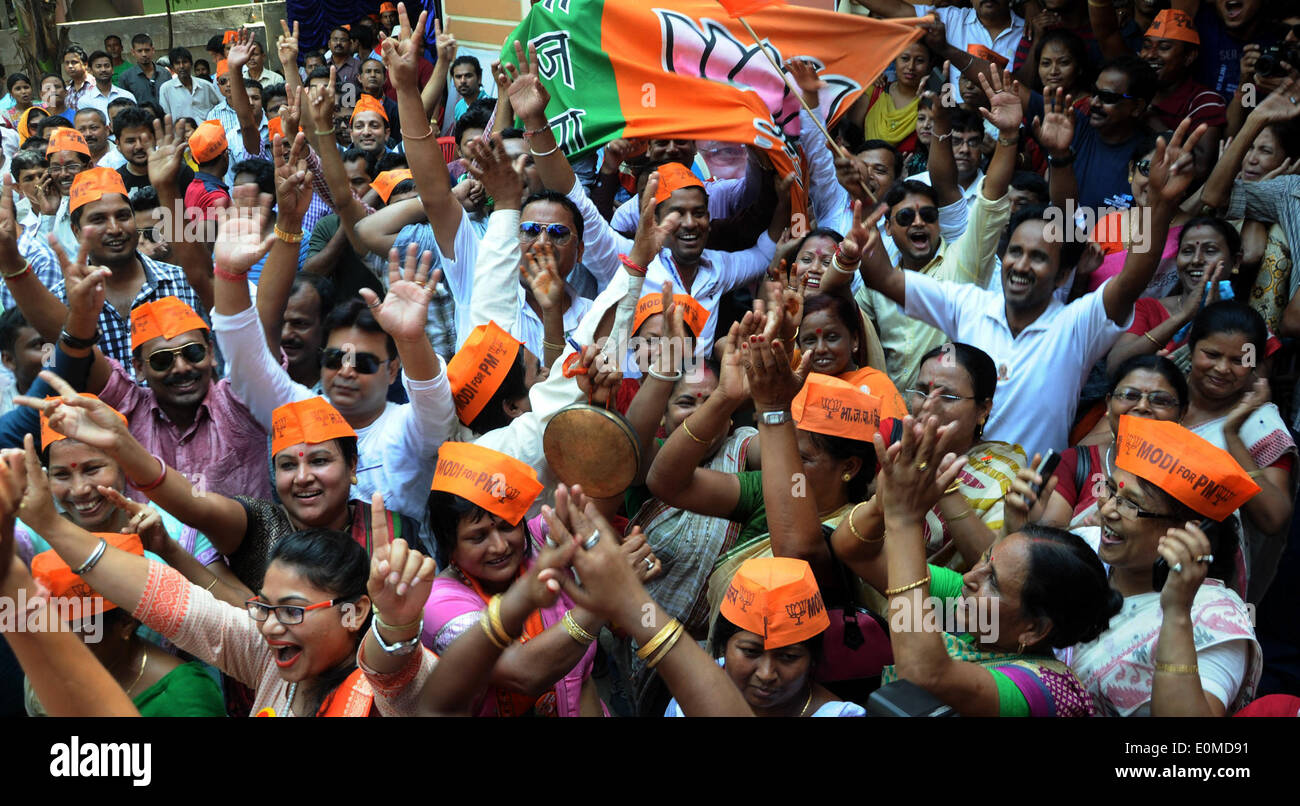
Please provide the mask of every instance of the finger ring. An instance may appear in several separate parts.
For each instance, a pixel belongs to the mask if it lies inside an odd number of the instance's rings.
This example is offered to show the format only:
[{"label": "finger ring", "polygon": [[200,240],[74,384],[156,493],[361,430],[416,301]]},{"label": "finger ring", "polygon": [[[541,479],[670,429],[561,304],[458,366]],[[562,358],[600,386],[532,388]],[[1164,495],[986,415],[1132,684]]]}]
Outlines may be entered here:
[{"label": "finger ring", "polygon": [[1171,570],[1175,573],[1181,573],[1182,569],[1182,565],[1180,561],[1173,566]]},{"label": "finger ring", "polygon": [[916,471],[922,472],[926,471],[928,467],[928,462],[922,461],[915,464]]},{"label": "finger ring", "polygon": [[1195,558],[1196,563],[1204,563],[1206,564],[1214,562],[1214,554],[1208,554],[1206,555],[1200,555]]},{"label": "finger ring", "polygon": [[415,284],[420,287],[423,288],[427,285],[425,281],[415,281]]},{"label": "finger ring", "polygon": [[1289,100],[1292,104],[1294,104],[1298,103],[1296,97],[1290,95]]},{"label": "finger ring", "polygon": [[653,570],[654,566],[654,560],[652,556],[647,556],[644,560],[647,566],[648,570]]},{"label": "finger ring", "polygon": [[376,302],[368,304],[367,307],[373,309],[381,306],[383,301],[376,300]]},{"label": "finger ring", "polygon": [[550,548],[558,548],[558,544],[548,535],[545,539],[546,545]]},{"label": "finger ring", "polygon": [[583,547],[585,550],[589,550],[595,547],[599,541],[600,538],[598,529],[592,533],[583,543]]}]

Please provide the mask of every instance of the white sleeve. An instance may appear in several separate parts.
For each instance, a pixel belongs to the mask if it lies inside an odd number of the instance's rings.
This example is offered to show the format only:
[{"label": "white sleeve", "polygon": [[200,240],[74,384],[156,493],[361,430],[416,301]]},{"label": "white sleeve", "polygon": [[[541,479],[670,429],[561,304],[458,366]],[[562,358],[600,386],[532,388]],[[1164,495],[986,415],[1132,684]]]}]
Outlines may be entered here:
[{"label": "white sleeve", "polygon": [[444,364],[440,356],[437,376],[431,379],[413,380],[401,374],[410,404],[401,407],[399,416],[393,419],[383,437],[384,445],[382,460],[386,466],[385,471],[398,500],[387,504],[390,509],[411,513],[423,512],[426,507],[438,449],[450,436],[458,420]]},{"label": "white sleeve", "polygon": [[747,159],[746,172],[742,177],[734,179],[720,179],[706,182],[706,191],[708,196],[711,218],[729,218],[749,206],[757,199],[765,179],[763,169],[756,159],[751,156]]},{"label": "white sleeve", "polygon": [[498,326],[509,333],[517,332],[520,313],[517,270],[520,258],[520,249],[517,235],[520,219],[520,210],[500,210],[492,213],[478,250],[477,260],[473,270],[473,290],[471,296],[469,329],[495,321]]},{"label": "white sleeve", "polygon": [[810,169],[810,180],[809,195],[813,213],[821,226],[849,205],[849,194],[838,182],[835,171],[834,159],[827,145],[826,137],[805,110],[799,112],[801,127],[800,137]]},{"label": "white sleeve", "polygon": [[[476,262],[478,245],[468,213],[462,209],[462,215],[453,242],[454,256],[441,255],[444,278],[457,304],[461,304],[465,295],[469,293],[473,279],[473,269]],[[435,249],[437,249],[438,240],[430,224],[430,231]]]},{"label": "white sleeve", "polygon": [[600,213],[587,195],[580,182],[575,179],[574,187],[565,195],[578,206],[583,218],[583,230],[584,252],[582,262],[596,279],[599,287],[604,288],[618,273],[620,267],[619,254],[630,253],[633,241],[616,232]]},{"label": "white sleeve", "polygon": [[228,372],[232,390],[245,404],[256,420],[269,430],[274,409],[282,405],[316,396],[310,389],[292,380],[285,369],[276,362],[267,346],[256,307],[250,307],[234,315],[224,315],[211,311],[212,329],[228,365]]},{"label": "white sleeve", "polygon": [[974,285],[939,281],[921,273],[909,271],[906,275],[905,300],[904,312],[909,316],[943,331],[950,338],[959,340],[958,333],[963,308],[983,292]]},{"label": "white sleeve", "polygon": [[[619,233],[635,231],[639,220],[638,197],[633,196],[618,207],[614,212],[610,220],[611,227]],[[584,218],[584,227],[586,226]]]},{"label": "white sleeve", "polygon": [[1077,355],[1083,356],[1084,367],[1091,367],[1105,355],[1132,323],[1134,314],[1131,310],[1124,325],[1115,324],[1107,314],[1104,302],[1104,290],[1112,278],[1106,281],[1098,288],[1067,306],[1073,323],[1069,331],[1077,344]]},{"label": "white sleeve", "polygon": [[723,252],[713,257],[719,264],[722,285],[728,291],[752,281],[758,277],[763,276],[775,253],[776,245],[765,229],[753,247],[739,252]]},{"label": "white sleeve", "polygon": [[1235,700],[1246,677],[1249,642],[1245,639],[1236,639],[1197,652],[1197,662],[1203,691],[1217,698],[1227,707]]},{"label": "white sleeve", "polygon": [[941,238],[946,242],[953,243],[963,235],[967,229],[969,213],[967,200],[963,196],[954,203],[940,207],[938,212]]}]

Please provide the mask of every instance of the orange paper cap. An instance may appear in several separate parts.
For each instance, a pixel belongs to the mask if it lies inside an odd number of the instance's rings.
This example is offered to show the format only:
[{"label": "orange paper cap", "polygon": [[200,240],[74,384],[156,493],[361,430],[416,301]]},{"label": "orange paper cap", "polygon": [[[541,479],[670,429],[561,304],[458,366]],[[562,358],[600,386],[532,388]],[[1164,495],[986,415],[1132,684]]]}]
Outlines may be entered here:
[{"label": "orange paper cap", "polygon": [[1214,445],[1177,423],[1122,415],[1117,436],[1116,466],[1150,482],[1200,514],[1216,521],[1222,521],[1261,491],[1259,487],[1228,452]]},{"label": "orange paper cap", "polygon": [[381,101],[370,95],[366,94],[361,94],[357,101],[350,118],[350,123],[359,114],[365,112],[375,112],[387,122],[388,118]]},{"label": "orange paper cap", "polygon": [[[65,439],[66,436],[50,428],[48,418],[43,411],[40,415],[40,445],[41,449],[49,447],[52,443]],[[83,392],[81,396],[98,400],[97,395]],[[127,418],[122,414],[115,410],[122,422],[127,424]],[[49,396],[44,399],[47,401],[61,399],[59,396]]]},{"label": "orange paper cap", "polygon": [[105,195],[118,194],[127,197],[127,191],[121,176],[116,170],[104,167],[94,167],[79,172],[74,178],[70,192],[69,203],[69,212],[74,211],[86,204],[97,201]]},{"label": "orange paper cap", "polygon": [[403,181],[414,178],[411,169],[401,168],[381,172],[370,185],[377,192],[386,205],[388,203],[394,188]]},{"label": "orange paper cap", "polygon": [[977,57],[995,64],[999,69],[1003,69],[1007,67],[1009,63],[1008,58],[986,46],[979,44],[971,44],[967,46],[967,52]]},{"label": "orange paper cap", "polygon": [[380,13],[392,12],[396,13],[397,9],[395,4],[391,2],[384,2],[380,4],[379,9]]},{"label": "orange paper cap", "polygon": [[228,30],[224,32],[223,39],[223,45],[236,41],[238,37],[238,32],[234,30]]},{"label": "orange paper cap", "polygon": [[499,387],[514,364],[522,343],[515,339],[493,322],[474,328],[469,337],[447,365],[447,374],[460,420],[467,425],[475,419]]},{"label": "orange paper cap", "polygon": [[208,325],[185,303],[174,295],[151,302],[143,303],[131,311],[131,349],[135,349],[152,339],[160,337],[170,339],[188,331],[197,329],[208,330]]},{"label": "orange paper cap", "polygon": [[770,650],[805,641],[820,634],[830,626],[829,617],[810,565],[803,559],[770,557],[750,559],[742,564],[730,582],[720,606],[720,614],[735,626],[763,637],[765,649]]},{"label": "orange paper cap", "polygon": [[277,136],[284,137],[283,126],[283,122],[281,116],[277,116],[268,120],[268,131],[271,138]]},{"label": "orange paper cap", "polygon": [[45,154],[47,157],[59,151],[73,151],[87,156],[91,156],[90,150],[84,137],[75,129],[64,126],[53,129]]},{"label": "orange paper cap", "polygon": [[[701,333],[709,318],[709,312],[691,296],[683,294],[676,294],[673,300],[684,309],[684,322],[697,337]],[[632,329],[632,333],[636,333],[646,319],[655,314],[663,312],[662,297],[660,293],[652,293],[642,297],[638,302],[635,311]]]},{"label": "orange paper cap", "polygon": [[[49,592],[49,596],[55,606],[63,608],[62,612],[68,621],[83,618],[115,609],[117,605],[101,596],[63,561],[55,551],[49,550],[34,556],[31,563],[31,572],[34,579]],[[93,533],[96,537],[104,539],[110,546],[144,557],[143,543],[137,534],[106,533]]]},{"label": "orange paper cap", "polygon": [[896,411],[902,404],[895,402],[886,407],[883,401],[897,398],[897,390],[885,389],[886,379],[869,393],[860,386],[822,373],[811,373],[791,403],[792,414],[800,429],[869,443],[878,430],[882,417],[903,417],[907,411]]},{"label": "orange paper cap", "polygon": [[503,453],[471,443],[459,442],[444,442],[439,448],[431,490],[451,493],[473,503],[513,525],[520,521],[543,488],[533,467]]},{"label": "orange paper cap", "polygon": [[1184,11],[1172,9],[1166,9],[1159,12],[1144,35],[1154,39],[1163,39],[1183,41],[1199,47],[1200,39],[1192,18]]},{"label": "orange paper cap", "polygon": [[200,164],[214,160],[227,150],[228,144],[224,129],[220,122],[212,120],[202,122],[189,137],[188,144],[196,162]]},{"label": "orange paper cap", "polygon": [[272,414],[272,431],[271,454],[276,455],[287,448],[300,444],[320,444],[339,437],[356,437],[356,433],[332,405],[322,397],[317,396],[277,407]]},{"label": "orange paper cap", "polygon": [[658,168],[659,184],[655,196],[656,205],[668,200],[674,191],[689,187],[697,187],[704,188],[703,182],[688,168],[678,163],[666,163]]},{"label": "orange paper cap", "polygon": [[228,66],[228,60],[222,59],[218,61],[216,66],[215,75],[219,77],[227,72]]}]

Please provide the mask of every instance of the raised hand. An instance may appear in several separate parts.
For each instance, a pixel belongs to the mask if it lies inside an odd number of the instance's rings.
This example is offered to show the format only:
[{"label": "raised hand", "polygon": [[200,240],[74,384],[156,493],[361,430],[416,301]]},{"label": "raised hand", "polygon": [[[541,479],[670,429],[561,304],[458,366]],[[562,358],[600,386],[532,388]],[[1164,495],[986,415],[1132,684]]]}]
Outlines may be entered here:
[{"label": "raised hand", "polygon": [[14,198],[15,186],[11,176],[5,175],[3,179],[3,193],[0,193],[0,266],[6,274],[15,271],[24,262],[17,248],[18,237]]},{"label": "raised hand", "polygon": [[493,134],[489,145],[476,138],[467,143],[465,149],[465,155],[469,158],[468,169],[471,175],[482,183],[488,195],[494,199],[496,209],[519,209],[522,198],[523,184],[519,172],[506,154],[500,134]]},{"label": "raised hand", "polygon": [[549,93],[539,78],[538,60],[535,47],[530,44],[526,56],[521,42],[515,41],[514,47],[518,65],[503,63],[502,68],[510,79],[508,94],[512,108],[529,130],[547,125],[546,108],[550,101]]},{"label": "raised hand", "polygon": [[562,306],[565,296],[564,280],[560,277],[554,248],[546,243],[537,243],[529,250],[520,265],[520,272],[531,289],[534,297],[543,309],[552,310]]},{"label": "raised hand", "polygon": [[[942,54],[946,51],[948,43],[946,39],[946,25],[941,21],[936,21],[922,25],[925,32],[922,40],[933,53]],[[946,83],[950,73],[945,69],[943,78]]]},{"label": "raised hand", "polygon": [[115,489],[97,484],[97,491],[118,509],[129,516],[128,524],[120,532],[124,534],[137,534],[141,539],[144,549],[159,555],[164,555],[171,539],[165,528],[160,512],[152,506],[128,499]]},{"label": "raised hand", "polygon": [[299,49],[299,22],[294,20],[291,31],[287,20],[281,19],[282,34],[277,38],[277,50],[280,61],[286,70],[296,69]]},{"label": "raised hand", "polygon": [[1250,113],[1249,118],[1255,120],[1264,125],[1290,120],[1300,115],[1300,82],[1288,77],[1272,92]]},{"label": "raised hand", "polygon": [[269,204],[269,197],[265,206],[261,204],[250,207],[233,207],[218,211],[219,221],[218,235],[214,244],[213,261],[223,272],[243,276],[270,251],[276,237],[274,233],[263,235]]},{"label": "raised hand", "polygon": [[612,173],[617,173],[619,165],[645,153],[648,147],[648,140],[636,138],[618,138],[605,145],[604,166],[612,166]]},{"label": "raised hand", "polygon": [[999,72],[994,66],[990,66],[988,77],[981,73],[977,75],[978,81],[990,103],[990,109],[980,108],[980,114],[1007,136],[1018,131],[1023,118],[1023,114],[1019,93],[1019,83],[1013,79],[1009,71]]},{"label": "raised hand", "polygon": [[[305,148],[305,135],[300,132],[296,137],[292,151],[283,159],[277,158],[277,209],[279,217],[285,223],[300,224],[310,206],[313,196],[312,178],[305,159],[293,160],[293,155],[298,151],[299,143]],[[275,149],[277,155],[284,151],[281,146],[281,140],[276,138]]]},{"label": "raised hand", "polygon": [[71,285],[64,285],[67,289],[68,322],[98,322],[106,297],[106,281],[111,275],[111,271],[103,266],[91,271],[85,278]]},{"label": "raised hand", "polygon": [[23,491],[18,505],[17,516],[28,526],[35,530],[39,531],[57,522],[60,516],[56,510],[46,474],[41,466],[33,435],[29,433],[24,436],[24,459],[21,477]]},{"label": "raised hand", "polygon": [[826,82],[820,78],[813,64],[803,59],[792,59],[785,62],[784,67],[799,88],[809,106],[815,109],[818,103],[819,91],[828,86]]},{"label": "raised hand", "polygon": [[47,415],[50,428],[60,434],[116,455],[116,449],[130,436],[127,427],[116,410],[96,397],[88,397],[77,394],[65,380],[51,371],[43,370],[39,377],[46,381],[60,397],[48,401],[23,395],[14,397],[14,403],[35,409]]},{"label": "raised hand", "polygon": [[839,245],[839,258],[845,266],[854,266],[862,260],[871,256],[881,247],[881,240],[877,223],[888,210],[888,206],[882,203],[870,209],[858,200],[853,203],[853,222],[848,232]]},{"label": "raised hand", "polygon": [[333,125],[335,109],[336,109],[335,84],[337,73],[337,67],[330,66],[330,82],[324,87],[314,87],[309,90],[304,89],[308,94],[307,104],[316,130],[322,131]]},{"label": "raised hand", "polygon": [[0,575],[7,569],[8,551],[12,551],[12,525],[18,511],[26,486],[24,450],[10,448],[0,451],[0,523],[3,523],[8,534],[0,536],[0,540],[8,539],[10,548],[0,547]]},{"label": "raised hand", "polygon": [[450,65],[455,58],[458,50],[458,44],[454,34],[442,31],[440,21],[436,16],[433,20],[435,34],[435,46],[438,63]]},{"label": "raised hand", "polygon": [[404,3],[399,3],[398,9],[400,30],[399,35],[386,38],[381,43],[383,60],[387,69],[390,81],[395,89],[418,88],[418,70],[420,54],[423,49],[423,40],[428,13],[422,10],[414,28],[410,23]]},{"label": "raised hand", "polygon": [[396,341],[412,341],[424,338],[428,307],[433,298],[435,289],[441,278],[441,270],[431,272],[432,252],[419,253],[417,245],[413,243],[408,246],[404,262],[400,262],[397,248],[389,250],[388,289],[382,303],[373,290],[363,288],[360,292],[380,326]]},{"label": "raised hand", "polygon": [[249,61],[254,43],[252,32],[246,28],[241,28],[237,34],[237,38],[227,55],[228,68],[232,76],[232,80],[242,77],[242,69]]},{"label": "raised hand", "polygon": [[[607,620],[617,621],[649,599],[616,531],[590,502],[580,509],[573,496],[560,493],[565,488],[561,484],[556,491],[556,508],[543,507],[543,515],[550,527],[550,539],[560,545],[572,546],[572,564],[582,581],[581,587],[570,574],[559,577],[565,592],[575,603]],[[590,549],[585,546],[591,537],[599,537]]]},{"label": "raised hand", "polygon": [[[1047,503],[1059,480],[1056,474],[1045,480],[1034,471],[1041,461],[1041,454],[1035,454],[1030,466],[1020,468],[1012,481],[1010,489],[1004,498],[1004,524],[1007,535],[1020,530],[1027,523],[1035,523],[1041,520]],[[1035,496],[1033,489],[1034,484],[1040,485],[1041,492]]]},{"label": "raised hand", "polygon": [[1063,156],[1067,153],[1073,139],[1074,121],[1071,114],[1073,97],[1065,95],[1061,87],[1054,92],[1044,96],[1045,108],[1043,118],[1035,117],[1032,126],[1034,138],[1047,153],[1054,156]]},{"label": "raised hand", "polygon": [[[780,339],[772,339],[768,333],[753,336],[748,342],[741,343],[741,360],[757,411],[780,411],[788,408],[801,387],[811,367],[812,353],[805,354],[797,368],[791,368],[789,357]],[[779,326],[782,316],[769,316],[768,327]]]},{"label": "raised hand", "polygon": [[1208,574],[1209,564],[1213,561],[1212,546],[1207,536],[1196,524],[1188,522],[1183,529],[1171,528],[1159,540],[1156,551],[1168,563],[1170,571],[1160,595],[1161,608],[1166,612],[1189,613],[1197,592]]},{"label": "raised hand", "polygon": [[1268,380],[1262,376],[1256,378],[1250,388],[1230,411],[1225,421],[1225,428],[1230,427],[1236,429],[1257,409],[1270,401],[1270,390]]},{"label": "raised hand", "polygon": [[84,240],[81,244],[75,261],[71,260],[55,236],[51,234],[48,238],[48,243],[58,262],[64,279],[65,288],[70,288],[86,279],[93,272],[88,263],[88,251]]},{"label": "raised hand", "polygon": [[[304,110],[310,113],[304,106],[303,99],[306,88],[302,87],[286,91],[286,100],[281,109],[281,128],[285,136],[289,138],[295,138],[299,133]],[[332,126],[333,117],[331,112],[331,117],[327,119],[326,125]],[[309,120],[313,130],[318,129],[314,121]],[[331,93],[333,85],[331,80]],[[331,68],[332,74],[335,68]]]},{"label": "raised hand", "polygon": [[187,144],[176,131],[171,116],[167,114],[162,121],[155,119],[153,123],[154,139],[155,145],[148,158],[148,172],[150,184],[157,188],[166,185],[175,187],[184,158]]},{"label": "raised hand", "polygon": [[1181,202],[1195,177],[1194,162],[1194,148],[1208,128],[1204,123],[1191,132],[1191,118],[1185,118],[1181,122],[1168,143],[1158,137],[1155,153],[1151,161],[1149,186],[1156,199],[1170,207],[1175,207]]},{"label": "raised hand", "polygon": [[[879,431],[873,437],[879,464],[877,476],[877,500],[881,501],[886,523],[917,524],[924,520],[926,514],[942,499],[945,489],[955,480],[966,460],[951,453],[944,453],[945,444],[951,440],[952,432],[949,426],[939,427],[937,417],[928,417],[922,422],[908,415],[904,419],[901,439],[887,448]],[[893,531],[887,528],[886,535]]]},{"label": "raised hand", "polygon": [[656,222],[655,213],[656,204],[655,197],[661,179],[657,171],[650,174],[643,189],[640,201],[641,213],[632,248],[629,253],[629,260],[638,265],[644,267],[662,250],[667,238],[681,225],[681,215],[676,212],[670,212]]},{"label": "raised hand", "polygon": [[386,512],[382,496],[378,491],[372,495],[371,512],[373,543],[370,575],[367,588],[373,606],[386,624],[396,626],[420,622],[436,573],[435,561],[409,546],[404,539],[390,540]]}]

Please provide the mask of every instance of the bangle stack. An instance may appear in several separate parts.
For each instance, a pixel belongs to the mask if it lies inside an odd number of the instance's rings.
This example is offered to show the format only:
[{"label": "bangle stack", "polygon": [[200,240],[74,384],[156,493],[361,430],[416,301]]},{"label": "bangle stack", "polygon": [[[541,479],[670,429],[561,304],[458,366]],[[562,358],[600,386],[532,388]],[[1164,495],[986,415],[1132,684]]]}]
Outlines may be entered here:
[{"label": "bangle stack", "polygon": [[912,583],[894,588],[886,589],[885,594],[888,598],[929,584],[932,579],[928,572],[926,576]]},{"label": "bangle stack", "polygon": [[636,653],[639,659],[646,663],[647,668],[655,668],[671,650],[684,632],[684,627],[681,622],[674,618],[651,639],[643,646],[637,649]]},{"label": "bangle stack", "polygon": [[551,342],[543,338],[542,343],[544,350],[553,350],[563,352],[565,345],[562,343]]},{"label": "bangle stack", "polygon": [[1179,664],[1169,664],[1156,661],[1155,666],[1155,672],[1162,673],[1189,675],[1199,675],[1198,664],[1187,665]]},{"label": "bangle stack", "polygon": [[491,641],[498,649],[505,650],[514,640],[505,630],[500,617],[501,595],[499,594],[492,597],[480,620],[480,625]]},{"label": "bangle stack", "polygon": [[566,611],[561,623],[569,636],[582,646],[589,646],[596,640],[595,636],[588,632],[579,625],[573,617],[571,611]]}]

